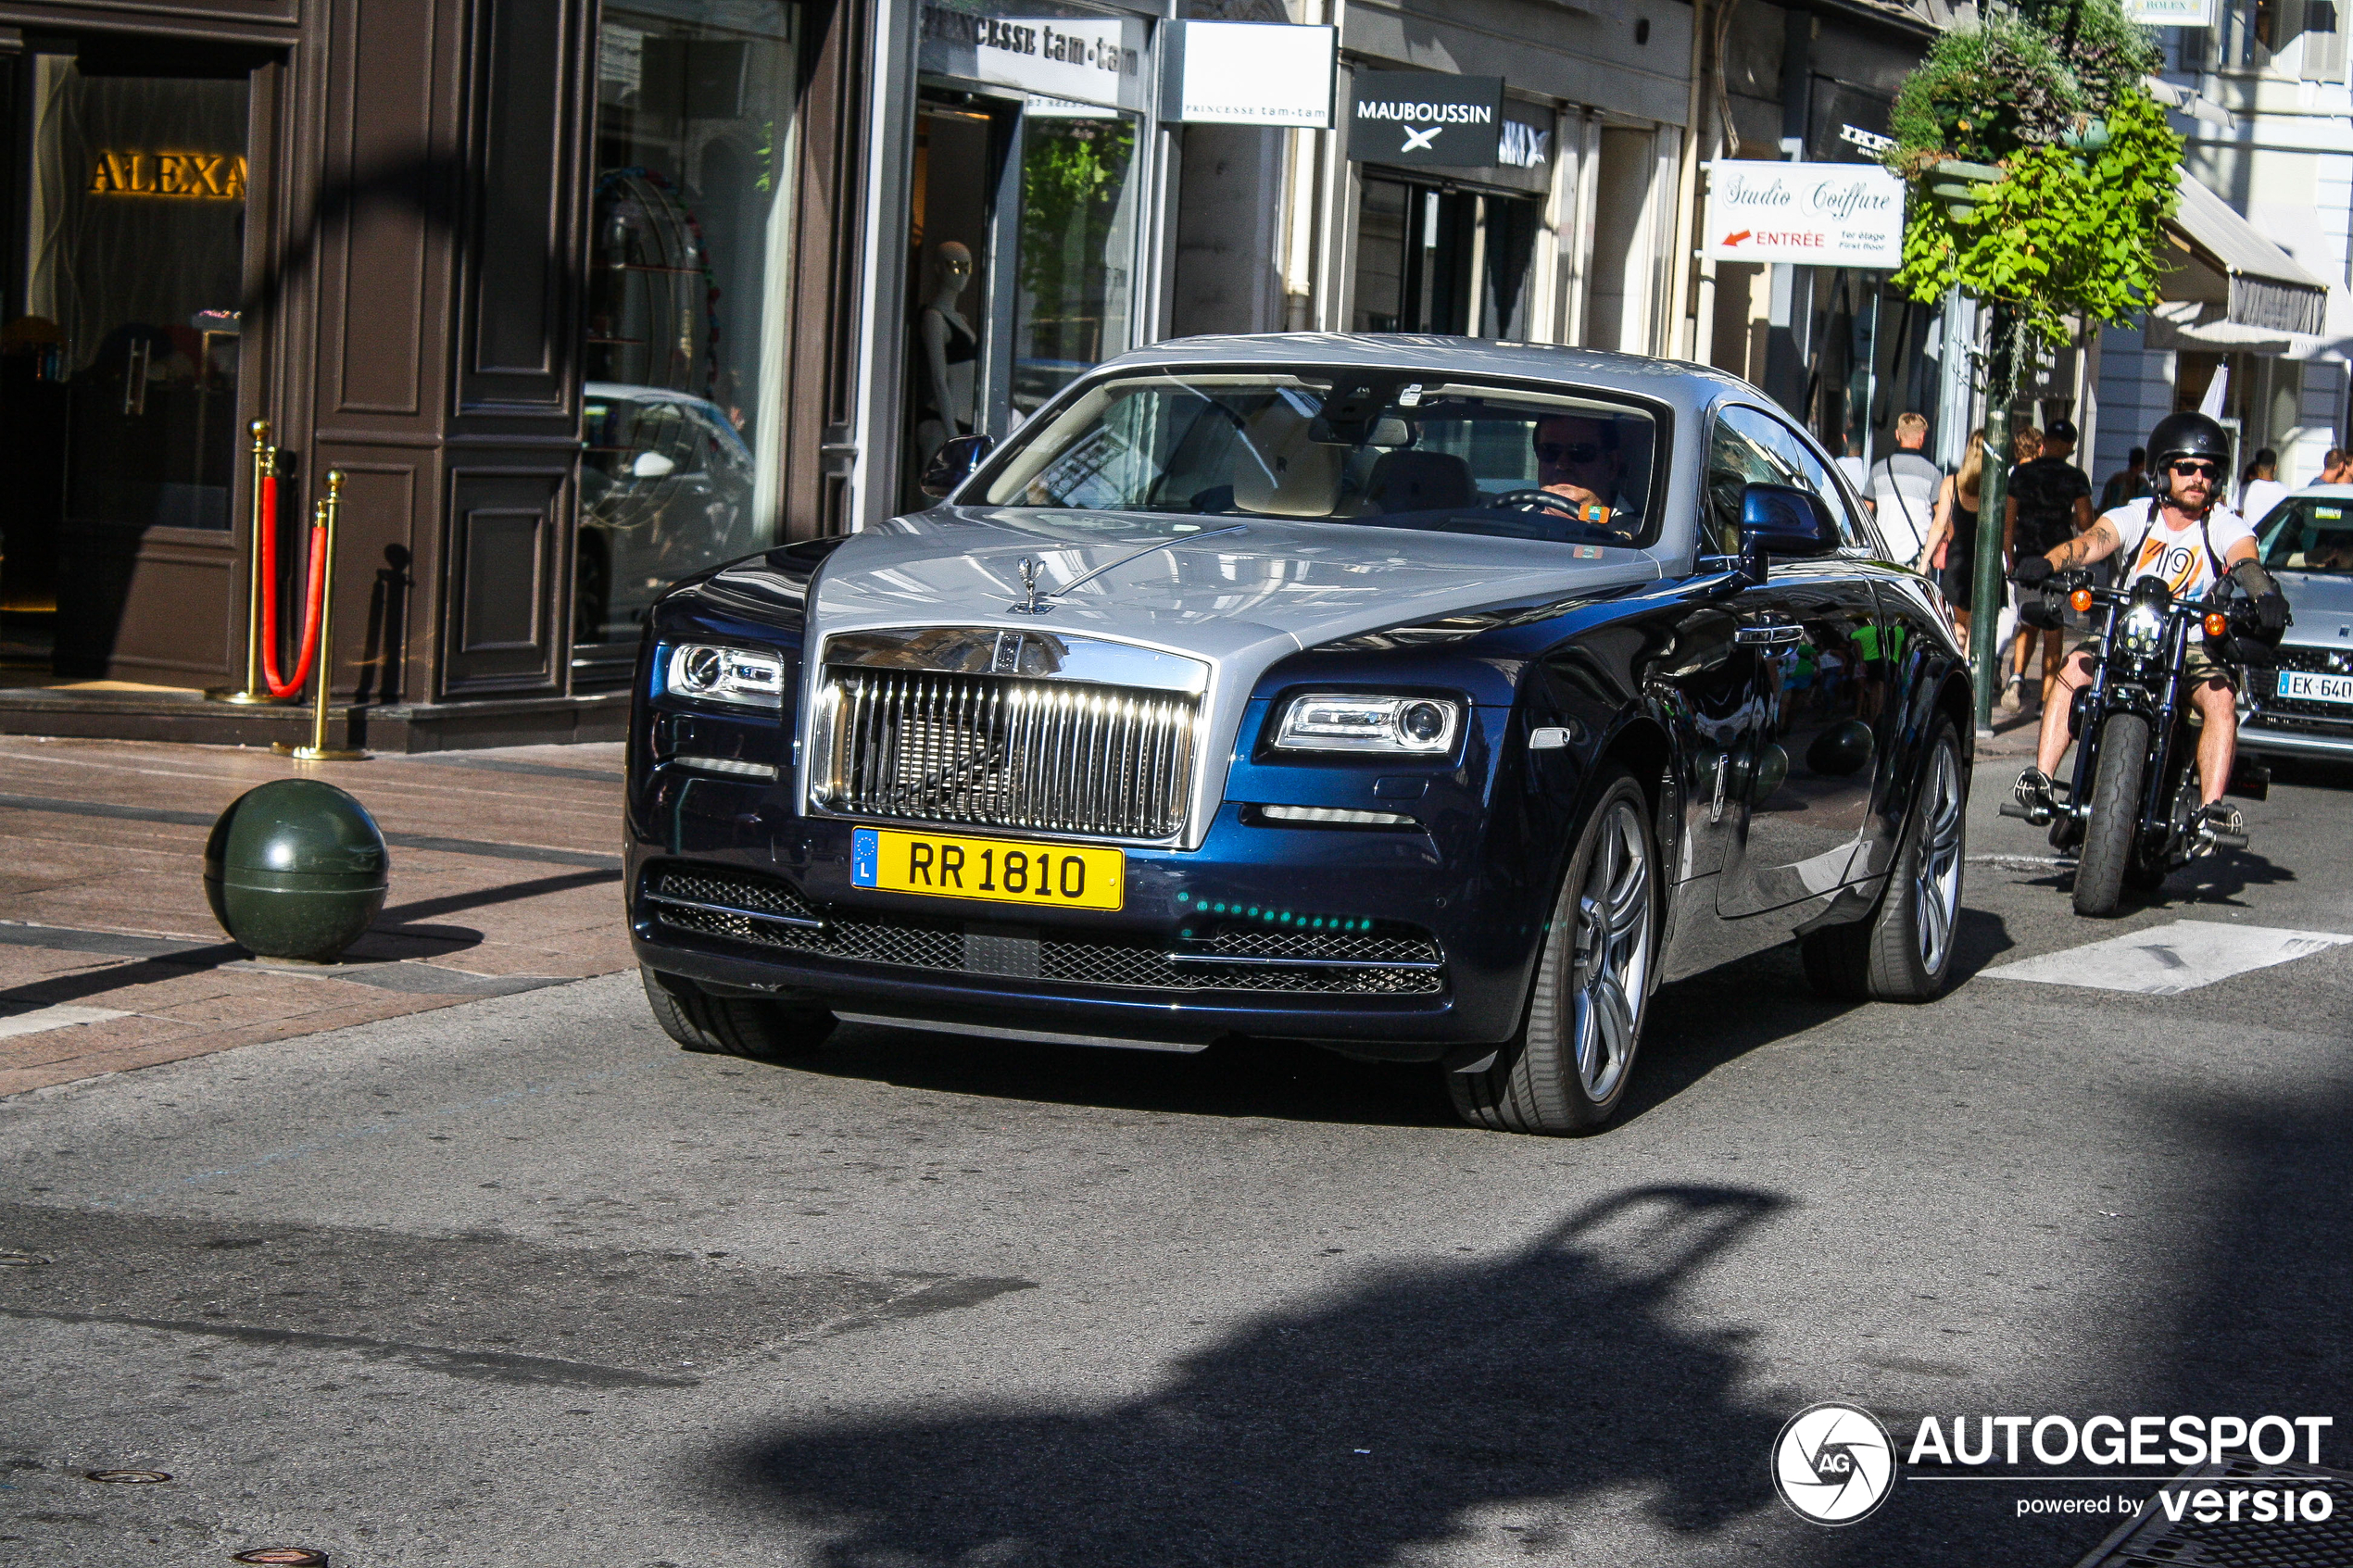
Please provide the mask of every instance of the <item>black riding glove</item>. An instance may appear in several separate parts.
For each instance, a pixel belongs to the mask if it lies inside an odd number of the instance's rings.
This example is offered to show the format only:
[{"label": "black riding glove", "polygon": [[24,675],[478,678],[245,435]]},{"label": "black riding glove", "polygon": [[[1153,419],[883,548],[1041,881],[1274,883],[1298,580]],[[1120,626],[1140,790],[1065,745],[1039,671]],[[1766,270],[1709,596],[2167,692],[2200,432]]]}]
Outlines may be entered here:
[{"label": "black riding glove", "polygon": [[2259,595],[2254,599],[2252,608],[2258,623],[2264,634],[2275,640],[2292,624],[2293,618],[2287,599],[2275,589]]},{"label": "black riding glove", "polygon": [[2030,555],[2017,560],[2009,576],[2012,582],[2023,587],[2038,587],[2052,575],[2054,569],[2047,558],[2039,555]]}]

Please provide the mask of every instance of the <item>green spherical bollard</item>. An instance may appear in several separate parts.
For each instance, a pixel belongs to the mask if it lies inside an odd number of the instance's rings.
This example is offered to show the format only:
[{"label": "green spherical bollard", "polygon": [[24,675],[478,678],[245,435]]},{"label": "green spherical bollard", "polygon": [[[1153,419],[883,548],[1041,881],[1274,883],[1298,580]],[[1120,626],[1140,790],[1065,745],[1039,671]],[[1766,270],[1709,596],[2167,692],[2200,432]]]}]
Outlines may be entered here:
[{"label": "green spherical bollard", "polygon": [[332,784],[311,779],[287,779],[266,784],[245,793],[224,811],[210,833],[205,851],[204,882],[211,910],[231,937],[259,957],[324,961],[333,959],[367,930],[384,904],[389,858],[382,833],[359,800]]}]

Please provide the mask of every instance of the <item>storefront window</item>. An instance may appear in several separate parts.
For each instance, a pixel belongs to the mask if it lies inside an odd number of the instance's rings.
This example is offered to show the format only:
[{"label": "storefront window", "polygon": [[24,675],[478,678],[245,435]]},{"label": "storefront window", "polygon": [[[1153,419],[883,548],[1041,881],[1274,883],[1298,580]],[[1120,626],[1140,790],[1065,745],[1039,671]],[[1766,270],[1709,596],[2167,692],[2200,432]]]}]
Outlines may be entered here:
[{"label": "storefront window", "polygon": [[1033,102],[1024,117],[1021,215],[1014,314],[1012,400],[1015,412],[1026,417],[1082,371],[1129,346],[1138,194],[1135,120],[1114,110]]},{"label": "storefront window", "polygon": [[1527,286],[1541,210],[1535,199],[1457,190],[1368,175],[1362,182],[1353,310],[1354,331],[1374,332],[1408,332],[1511,338],[1527,335]]},{"label": "storefront window", "polygon": [[[38,52],[1,63],[14,82],[17,212],[9,216],[24,247],[5,265],[6,322],[0,329],[0,418],[11,452],[0,596],[12,616],[55,621],[61,668],[102,671],[110,654],[143,537],[152,529],[228,530],[239,453],[238,358],[246,181],[247,80],[107,74],[105,58]],[[19,621],[23,642],[42,642],[50,628]]]},{"label": "storefront window", "polygon": [[597,168],[591,243],[574,638],[584,665],[613,662],[610,651],[632,646],[649,604],[667,585],[701,568],[759,549],[776,537],[786,355],[784,302],[788,266],[796,10],[779,0],[665,0],[604,9],[598,48]]}]

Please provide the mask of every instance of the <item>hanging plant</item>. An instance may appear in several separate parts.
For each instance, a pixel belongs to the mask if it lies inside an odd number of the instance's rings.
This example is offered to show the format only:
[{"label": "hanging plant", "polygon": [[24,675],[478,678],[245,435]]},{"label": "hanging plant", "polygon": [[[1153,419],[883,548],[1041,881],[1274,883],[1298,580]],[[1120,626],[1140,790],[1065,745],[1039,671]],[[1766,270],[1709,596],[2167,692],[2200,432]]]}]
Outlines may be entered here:
[{"label": "hanging plant", "polygon": [[2124,19],[2114,0],[2052,0],[2038,6],[1944,35],[1901,88],[1892,122],[1898,142],[1886,162],[1913,185],[1901,268],[1893,280],[1919,300],[1933,301],[1954,287],[2002,310],[2014,337],[1994,346],[2005,385],[2030,336],[2057,346],[2069,342],[2070,315],[2116,323],[2146,308],[2163,272],[2160,225],[2172,213],[2183,144],[2141,82],[2158,57],[2145,32]]}]

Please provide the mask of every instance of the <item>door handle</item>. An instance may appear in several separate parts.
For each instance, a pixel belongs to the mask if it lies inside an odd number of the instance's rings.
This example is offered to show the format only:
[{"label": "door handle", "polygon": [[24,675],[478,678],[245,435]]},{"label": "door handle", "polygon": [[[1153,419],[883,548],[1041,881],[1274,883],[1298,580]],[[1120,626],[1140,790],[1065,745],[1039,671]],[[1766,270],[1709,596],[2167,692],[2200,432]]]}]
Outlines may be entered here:
[{"label": "door handle", "polygon": [[1737,645],[1756,646],[1776,646],[1791,645],[1802,641],[1805,635],[1804,627],[1793,624],[1743,625],[1735,630],[1734,640]]}]

